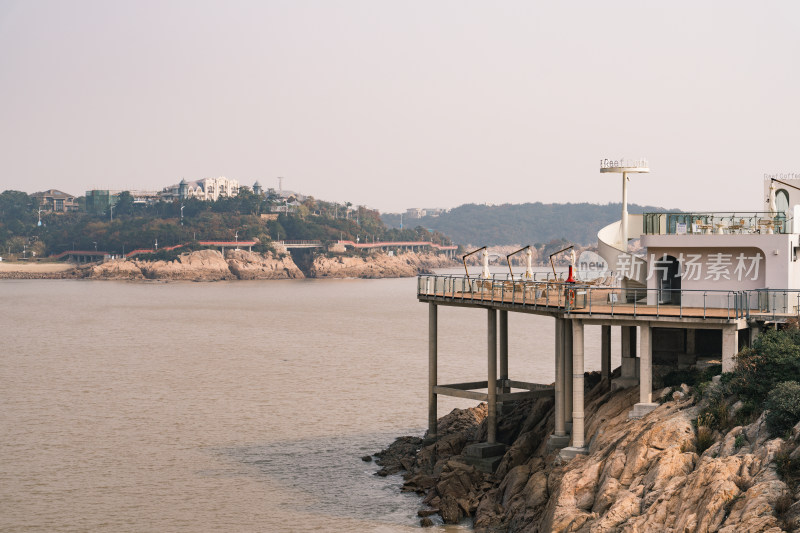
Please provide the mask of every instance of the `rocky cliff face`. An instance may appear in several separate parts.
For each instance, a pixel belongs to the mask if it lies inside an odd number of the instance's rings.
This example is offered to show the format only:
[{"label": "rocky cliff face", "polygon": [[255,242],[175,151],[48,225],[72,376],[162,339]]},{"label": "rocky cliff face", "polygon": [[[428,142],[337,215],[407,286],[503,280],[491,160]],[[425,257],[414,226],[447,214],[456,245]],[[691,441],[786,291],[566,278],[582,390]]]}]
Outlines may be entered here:
[{"label": "rocky cliff face", "polygon": [[234,250],[227,253],[227,262],[231,272],[239,279],[248,280],[293,279],[300,279],[305,277],[289,255],[278,256],[271,253],[261,254],[240,250]]},{"label": "rocky cliff face", "polygon": [[342,256],[334,257],[318,256],[314,259],[311,269],[311,277],[320,278],[371,278],[410,277],[418,274],[431,272],[433,269],[452,266],[456,263],[442,255],[430,253],[405,253],[393,256],[382,254],[375,254],[365,257],[350,257]]},{"label": "rocky cliff face", "polygon": [[91,267],[88,277],[95,279],[111,279],[134,280],[148,279],[169,280],[213,281],[235,279],[301,279],[303,275],[288,256],[279,257],[268,254],[263,255],[242,250],[230,251],[226,260],[219,251],[211,250],[202,250],[180,255],[175,261],[157,261],[153,262],[132,260],[122,261],[110,261]]},{"label": "rocky cliff face", "polygon": [[432,513],[448,524],[472,517],[476,531],[547,532],[555,531],[596,532],[759,532],[800,531],[800,491],[787,485],[776,472],[776,457],[800,459],[800,423],[788,441],[769,438],[763,416],[748,426],[734,428],[726,434],[715,434],[715,444],[698,454],[696,430],[693,423],[700,409],[689,394],[663,395],[664,404],[641,420],[628,420],[628,414],[638,397],[638,388],[611,393],[602,382],[587,393],[587,435],[590,439],[589,454],[564,462],[547,449],[546,441],[553,428],[552,399],[519,402],[510,413],[499,418],[499,440],[510,446],[494,474],[485,474],[468,465],[460,453],[467,444],[485,439],[485,408],[452,412],[449,419],[459,419],[460,428],[442,418],[439,441],[432,443],[406,436],[377,456],[383,475],[405,470],[405,490],[423,494],[428,508],[419,511],[424,525],[429,525]]},{"label": "rocky cliff face", "polygon": [[[289,254],[262,254],[240,250],[229,250],[224,258],[217,250],[201,250],[181,255],[172,261],[113,260],[98,264],[77,267],[63,271],[39,273],[19,272],[0,272],[0,278],[43,279],[81,278],[119,280],[186,280],[195,281],[299,279],[306,277]],[[338,257],[330,258],[320,255],[310,261],[309,277],[332,278],[368,278],[409,277],[438,268],[451,266],[455,263],[446,257],[435,254],[406,253],[395,257],[377,253],[366,257]]]}]

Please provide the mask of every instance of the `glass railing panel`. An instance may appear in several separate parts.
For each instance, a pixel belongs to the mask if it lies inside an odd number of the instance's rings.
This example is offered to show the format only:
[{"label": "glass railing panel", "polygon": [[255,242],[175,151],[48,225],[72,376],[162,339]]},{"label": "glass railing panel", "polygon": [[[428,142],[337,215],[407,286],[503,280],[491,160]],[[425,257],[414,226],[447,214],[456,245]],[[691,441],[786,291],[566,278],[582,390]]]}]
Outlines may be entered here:
[{"label": "glass railing panel", "polygon": [[644,213],[643,218],[643,232],[648,235],[665,234],[733,234],[788,233],[791,229],[791,218],[784,214],[775,214],[767,212],[676,212],[674,213]]}]

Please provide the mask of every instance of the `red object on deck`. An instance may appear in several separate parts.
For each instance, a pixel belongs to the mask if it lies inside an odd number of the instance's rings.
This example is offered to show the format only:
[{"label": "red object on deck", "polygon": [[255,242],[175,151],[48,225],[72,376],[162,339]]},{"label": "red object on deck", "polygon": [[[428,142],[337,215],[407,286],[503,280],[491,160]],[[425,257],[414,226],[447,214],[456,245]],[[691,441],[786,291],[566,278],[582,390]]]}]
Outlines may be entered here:
[{"label": "red object on deck", "polygon": [[570,283],[576,283],[576,281],[573,276],[573,268],[570,264],[568,272],[568,277],[565,281],[565,282]]}]

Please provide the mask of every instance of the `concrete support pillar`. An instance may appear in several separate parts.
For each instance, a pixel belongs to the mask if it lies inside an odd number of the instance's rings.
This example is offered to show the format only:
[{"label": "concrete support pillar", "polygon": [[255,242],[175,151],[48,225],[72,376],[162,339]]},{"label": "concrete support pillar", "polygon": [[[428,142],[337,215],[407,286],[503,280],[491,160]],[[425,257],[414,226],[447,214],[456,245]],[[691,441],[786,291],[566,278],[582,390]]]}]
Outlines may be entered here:
[{"label": "concrete support pillar", "polygon": [[760,334],[760,327],[757,325],[755,325],[750,328],[750,334],[749,339],[750,343],[750,347],[752,347],[754,343]]},{"label": "concrete support pillar", "polygon": [[437,396],[434,392],[434,387],[437,387],[438,373],[438,328],[437,305],[434,303],[429,303],[429,376],[428,399],[429,408],[428,419],[428,432],[429,438],[437,439]]},{"label": "concrete support pillar", "polygon": [[623,388],[634,386],[639,376],[639,360],[636,356],[637,351],[636,347],[637,335],[637,328],[634,326],[621,326],[621,377],[615,381],[616,386]]},{"label": "concrete support pillar", "polygon": [[563,329],[563,325],[564,319],[556,318],[555,321],[555,416],[555,429],[554,434],[558,437],[562,437],[566,435],[565,422],[565,386]]},{"label": "concrete support pillar", "polygon": [[652,332],[649,324],[645,323],[640,326],[641,331],[640,346],[640,377],[639,381],[640,391],[640,396],[639,403],[635,404],[633,411],[628,415],[632,418],[640,418],[656,408],[659,405],[652,402]]},{"label": "concrete support pillar", "polygon": [[487,374],[488,388],[487,442],[490,444],[496,443],[497,411],[496,399],[497,371],[497,311],[494,309],[488,309],[488,370]]},{"label": "concrete support pillar", "polygon": [[722,332],[722,372],[730,372],[734,370],[735,364],[735,357],[738,352],[738,330],[736,325],[733,324],[725,326]]},{"label": "concrete support pillar", "polygon": [[621,326],[621,356],[625,358],[633,358],[637,356],[636,343],[637,339],[636,328],[635,326]]},{"label": "concrete support pillar", "polygon": [[686,329],[686,352],[688,355],[692,355],[696,354],[696,334],[697,330],[692,328]]},{"label": "concrete support pillar", "polygon": [[571,430],[573,406],[573,381],[572,377],[573,373],[573,320],[563,319],[563,333],[564,353],[565,369],[564,373],[565,393],[565,414],[567,427]]},{"label": "concrete support pillar", "polygon": [[[508,360],[508,311],[504,310],[499,310],[499,320],[498,324],[499,328],[499,379],[504,381],[509,379]],[[504,385],[501,389],[502,393],[510,392],[510,389]]]},{"label": "concrete support pillar", "polygon": [[573,424],[572,433],[572,446],[575,448],[582,448],[585,446],[584,437],[584,326],[581,320],[572,320],[572,331],[573,366],[572,383],[573,405],[572,420]]},{"label": "concrete support pillar", "polygon": [[602,325],[601,328],[601,376],[603,380],[608,381],[610,380],[611,370],[611,326]]},{"label": "concrete support pillar", "polygon": [[640,403],[652,403],[652,353],[651,328],[647,325],[641,325],[640,344]]}]

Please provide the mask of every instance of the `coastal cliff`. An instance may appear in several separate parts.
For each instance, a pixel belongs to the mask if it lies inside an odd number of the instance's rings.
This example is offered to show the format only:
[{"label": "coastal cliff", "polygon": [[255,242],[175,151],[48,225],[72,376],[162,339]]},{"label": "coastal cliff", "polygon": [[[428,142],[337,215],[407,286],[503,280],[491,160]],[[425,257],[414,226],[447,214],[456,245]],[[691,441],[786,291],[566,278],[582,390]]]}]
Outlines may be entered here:
[{"label": "coastal cliff", "polygon": [[140,279],[212,281],[240,279],[252,280],[261,279],[295,279],[304,277],[288,255],[280,257],[271,253],[261,254],[240,250],[229,251],[226,257],[216,250],[202,250],[181,255],[173,261],[154,261],[120,260],[110,261],[91,267],[86,277],[93,279],[122,279],[131,280]]},{"label": "coastal cliff", "polygon": [[433,269],[452,266],[457,263],[444,256],[432,253],[410,253],[389,256],[385,254],[371,254],[365,257],[357,256],[353,257],[341,256],[328,257],[321,255],[315,257],[311,266],[311,277],[320,278],[372,278],[411,277],[423,273],[430,273]]},{"label": "coastal cliff", "polygon": [[454,264],[452,260],[440,255],[429,253],[418,254],[411,252],[394,256],[379,254],[349,257],[316,255],[306,266],[307,277],[289,254],[279,254],[270,252],[263,254],[241,250],[227,250],[225,257],[217,250],[202,250],[182,254],[172,261],[112,260],[97,264],[74,266],[62,263],[21,264],[16,270],[8,264],[0,272],[0,279],[82,279],[123,280],[178,280],[201,281],[299,279],[306,277],[331,278],[369,278],[410,277]]},{"label": "coastal cliff", "polygon": [[402,437],[378,455],[379,476],[403,472],[405,483],[402,490],[423,495],[426,508],[419,510],[422,525],[434,525],[430,516],[449,524],[471,519],[477,532],[651,532],[761,532],[800,531],[800,492],[795,481],[780,477],[777,470],[800,459],[800,423],[783,439],[770,437],[763,414],[750,424],[699,436],[694,422],[708,401],[684,384],[678,391],[668,388],[654,395],[663,403],[640,421],[627,418],[638,397],[638,388],[611,392],[596,374],[587,374],[587,417],[588,455],[565,461],[547,448],[547,439],[553,430],[553,398],[519,402],[498,420],[498,440],[509,446],[494,474],[483,473],[468,464],[462,453],[467,443],[486,441],[486,406],[456,411],[439,420],[439,439],[433,443],[417,437]]}]

